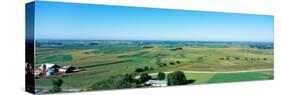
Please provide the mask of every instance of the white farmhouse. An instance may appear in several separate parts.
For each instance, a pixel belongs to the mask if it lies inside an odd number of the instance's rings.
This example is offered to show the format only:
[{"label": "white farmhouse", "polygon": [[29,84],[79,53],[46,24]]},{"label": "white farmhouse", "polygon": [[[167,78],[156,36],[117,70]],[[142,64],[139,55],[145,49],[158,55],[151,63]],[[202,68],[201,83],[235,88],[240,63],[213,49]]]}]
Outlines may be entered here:
[{"label": "white farmhouse", "polygon": [[150,85],[153,87],[160,87],[167,86],[167,81],[163,80],[147,80],[149,81],[145,82],[145,84]]}]

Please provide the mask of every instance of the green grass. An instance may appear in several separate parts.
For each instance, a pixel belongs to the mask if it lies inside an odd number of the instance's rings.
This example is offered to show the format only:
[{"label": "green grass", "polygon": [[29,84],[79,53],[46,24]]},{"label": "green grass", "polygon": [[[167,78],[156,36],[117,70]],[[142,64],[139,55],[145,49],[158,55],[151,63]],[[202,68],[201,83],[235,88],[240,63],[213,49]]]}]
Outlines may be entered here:
[{"label": "green grass", "polygon": [[[250,48],[240,47],[234,47],[219,45],[215,46],[197,47],[184,47],[183,50],[172,52],[170,48],[178,47],[184,45],[174,45],[171,47],[154,44],[152,44],[153,48],[146,49],[139,47],[135,45],[121,45],[99,46],[73,47],[44,47],[36,48],[36,64],[45,63],[53,63],[57,64],[61,66],[67,65],[71,65],[77,67],[93,66],[86,68],[84,73],[79,72],[74,74],[67,77],[49,76],[35,81],[37,87],[51,87],[51,79],[62,78],[64,81],[63,88],[74,88],[83,89],[96,82],[107,79],[109,76],[114,75],[130,73],[135,73],[135,68],[142,68],[147,66],[155,69],[147,72],[149,73],[171,71],[234,71],[254,69],[268,69],[273,68],[273,50],[263,50]],[[223,74],[193,74],[195,73],[186,74],[187,79],[192,79],[196,80],[194,84],[214,83],[221,82],[248,81],[246,80],[259,80],[268,79],[273,77],[272,72],[258,72],[254,73],[245,73]],[[243,58],[247,57],[250,58],[266,58],[269,60],[257,60],[253,61],[249,60],[219,60],[219,58],[228,56],[232,58],[237,56]],[[165,63],[169,66],[159,67],[156,63],[156,58],[160,58],[160,63]],[[174,62],[176,61],[179,60],[181,64],[170,65],[169,62]],[[90,53],[85,55],[85,52],[89,52],[92,51],[98,51],[98,54]],[[102,64],[114,63],[115,62],[120,62],[120,63],[105,65],[99,65]],[[203,59],[198,59],[199,57],[203,57]],[[125,60],[132,60],[130,61],[123,61]],[[160,55],[157,57],[155,56]]]},{"label": "green grass", "polygon": [[72,59],[72,55],[55,55],[53,56],[47,57],[45,58],[45,62],[48,62],[46,63],[51,62],[58,62],[71,61]]},{"label": "green grass", "polygon": [[210,73],[204,73],[206,74],[202,73],[198,74],[199,73],[194,74],[196,73],[187,73],[189,74],[185,74],[187,78],[188,79],[193,80],[197,80],[193,83],[196,84],[203,84],[208,83],[208,81],[216,74]]},{"label": "green grass", "polygon": [[[273,78],[273,72],[271,71],[264,71],[260,72],[251,72],[233,73],[185,73],[186,79],[189,80],[194,80],[196,81],[192,84],[198,84],[215,83],[232,82],[244,81],[261,80],[268,80]],[[156,75],[151,76],[154,78],[155,78],[158,76]],[[166,76],[165,80],[167,80],[167,74],[166,72]]]},{"label": "green grass", "polygon": [[272,74],[274,73],[266,74],[259,72],[248,72],[246,73],[240,73],[224,74],[216,74],[207,82],[210,83],[214,83],[229,82],[245,81],[256,80],[267,80],[272,78],[273,76]]}]

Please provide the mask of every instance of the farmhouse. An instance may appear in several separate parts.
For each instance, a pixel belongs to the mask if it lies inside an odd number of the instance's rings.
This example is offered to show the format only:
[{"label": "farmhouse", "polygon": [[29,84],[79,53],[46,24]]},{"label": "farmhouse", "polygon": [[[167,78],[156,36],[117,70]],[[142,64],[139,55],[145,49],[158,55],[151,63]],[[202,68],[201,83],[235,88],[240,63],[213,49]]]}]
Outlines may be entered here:
[{"label": "farmhouse", "polygon": [[167,86],[167,81],[162,80],[164,81],[156,80],[149,80],[146,82],[144,83],[153,87],[160,87]]}]

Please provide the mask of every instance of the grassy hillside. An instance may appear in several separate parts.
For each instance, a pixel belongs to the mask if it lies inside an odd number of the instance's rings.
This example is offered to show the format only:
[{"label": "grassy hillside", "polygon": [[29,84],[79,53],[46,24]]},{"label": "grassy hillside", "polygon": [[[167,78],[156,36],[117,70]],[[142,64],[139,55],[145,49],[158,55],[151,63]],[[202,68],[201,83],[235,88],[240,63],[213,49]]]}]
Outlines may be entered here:
[{"label": "grassy hillside", "polygon": [[[154,43],[147,45],[141,45],[132,43],[134,44],[109,44],[89,46],[41,46],[36,48],[36,66],[43,63],[53,63],[61,66],[70,65],[80,68],[85,69],[85,71],[69,74],[64,77],[55,76],[55,75],[42,78],[35,81],[37,87],[48,87],[46,88],[52,87],[51,80],[58,78],[62,78],[64,81],[63,88],[69,88],[86,89],[90,84],[94,84],[115,75],[124,74],[130,74],[139,75],[140,73],[134,71],[138,68],[148,68],[150,69],[142,72],[153,73],[171,71],[238,71],[245,70],[268,69],[273,69],[273,49],[261,49],[248,47],[244,45],[234,44],[194,44],[190,44],[174,43],[170,44],[164,43]],[[187,78],[196,80],[193,84],[228,82],[252,80],[260,80],[273,78],[273,72],[262,73],[260,72],[253,72],[251,73],[219,74],[214,73],[212,74],[187,74]]]}]

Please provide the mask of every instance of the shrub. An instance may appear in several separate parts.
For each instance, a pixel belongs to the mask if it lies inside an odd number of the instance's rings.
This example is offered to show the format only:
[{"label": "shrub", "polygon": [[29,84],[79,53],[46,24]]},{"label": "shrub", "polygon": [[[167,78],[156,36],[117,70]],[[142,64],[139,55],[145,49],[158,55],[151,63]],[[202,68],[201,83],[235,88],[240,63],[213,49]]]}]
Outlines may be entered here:
[{"label": "shrub", "polygon": [[164,80],[165,78],[165,73],[161,72],[159,72],[157,76],[157,79],[160,80]]},{"label": "shrub", "polygon": [[180,64],[180,61],[176,61],[177,64]]},{"label": "shrub", "polygon": [[122,80],[130,82],[135,82],[134,77],[133,79],[133,75],[129,74],[125,74],[123,77],[125,78]]},{"label": "shrub", "polygon": [[152,77],[146,73],[142,73],[140,76],[140,78],[139,78],[137,83],[140,84],[145,82],[151,79],[152,79]]},{"label": "shrub", "polygon": [[161,63],[160,62],[159,67],[164,67],[168,65],[165,63]]},{"label": "shrub", "polygon": [[146,71],[144,69],[140,68],[136,68],[135,72],[141,72]]},{"label": "shrub", "polygon": [[135,88],[136,86],[135,81],[132,76],[133,75],[127,74],[124,75],[110,76],[108,79],[101,81],[95,83],[89,86],[87,90],[97,90],[112,89],[130,88]]},{"label": "shrub", "polygon": [[56,80],[52,80],[53,86],[53,88],[48,91],[52,92],[60,92],[61,90],[61,85],[63,84],[63,80],[61,79],[54,79]]},{"label": "shrub", "polygon": [[149,70],[149,67],[147,66],[145,67],[144,68],[145,71]]},{"label": "shrub", "polygon": [[180,71],[178,71],[168,74],[168,78],[167,76],[168,81],[168,85],[180,85],[187,84],[187,82],[186,77],[184,73]]},{"label": "shrub", "polygon": [[198,57],[198,60],[201,60],[205,57]]},{"label": "shrub", "polygon": [[174,65],[176,63],[172,62],[169,62],[170,65]]}]

